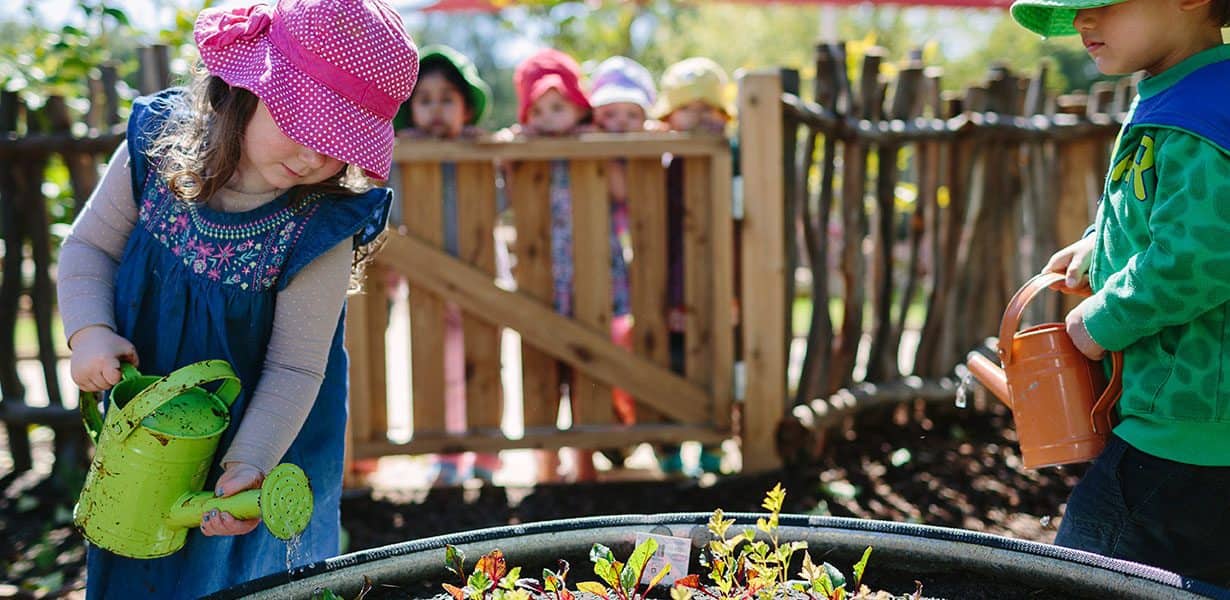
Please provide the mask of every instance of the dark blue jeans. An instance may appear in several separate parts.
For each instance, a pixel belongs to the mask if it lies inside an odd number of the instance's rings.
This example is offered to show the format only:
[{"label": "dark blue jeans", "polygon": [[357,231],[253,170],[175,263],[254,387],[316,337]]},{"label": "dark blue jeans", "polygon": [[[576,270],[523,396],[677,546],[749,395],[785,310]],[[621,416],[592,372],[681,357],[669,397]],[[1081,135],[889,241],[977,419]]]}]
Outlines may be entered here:
[{"label": "dark blue jeans", "polygon": [[1205,467],[1175,462],[1145,454],[1112,434],[1106,447],[1071,494],[1055,542],[1059,545],[1155,566],[1219,586],[1230,586],[1230,467]]}]

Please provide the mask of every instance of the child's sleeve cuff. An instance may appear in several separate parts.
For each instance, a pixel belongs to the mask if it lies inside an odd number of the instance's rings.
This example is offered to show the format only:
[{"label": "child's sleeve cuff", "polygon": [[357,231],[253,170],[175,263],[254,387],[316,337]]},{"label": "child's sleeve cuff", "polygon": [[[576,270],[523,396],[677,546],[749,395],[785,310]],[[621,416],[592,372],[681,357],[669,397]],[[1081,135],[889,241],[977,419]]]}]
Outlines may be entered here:
[{"label": "child's sleeve cuff", "polygon": [[1103,291],[1085,300],[1084,325],[1091,338],[1105,349],[1113,351],[1121,350],[1136,340],[1135,330],[1127,323],[1120,319],[1106,303],[1106,295]]}]

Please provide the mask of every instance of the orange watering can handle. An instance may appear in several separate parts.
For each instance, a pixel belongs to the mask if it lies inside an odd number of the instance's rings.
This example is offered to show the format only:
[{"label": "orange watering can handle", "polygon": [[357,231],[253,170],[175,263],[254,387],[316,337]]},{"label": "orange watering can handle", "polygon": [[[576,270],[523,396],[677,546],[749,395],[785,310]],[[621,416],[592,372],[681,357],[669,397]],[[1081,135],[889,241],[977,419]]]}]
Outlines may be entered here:
[{"label": "orange watering can handle", "polygon": [[1110,411],[1122,395],[1122,383],[1123,361],[1122,351],[1109,352],[1112,364],[1112,372],[1111,377],[1105,390],[1095,403],[1091,411],[1091,421],[1095,433],[1108,434],[1111,429]]},{"label": "orange watering can handle", "polygon": [[212,382],[221,381],[221,385],[214,395],[220,399],[229,407],[237,397],[241,389],[240,381],[228,362],[221,360],[207,360],[185,366],[160,379],[140,392],[122,408],[117,418],[107,423],[118,440],[123,440],[136,428],[138,424],[164,404],[190,388]]},{"label": "orange watering can handle", "polygon": [[1019,328],[1023,311],[1030,301],[1040,292],[1054,285],[1065,281],[1065,275],[1057,273],[1049,272],[1036,275],[1026,282],[1012,297],[1002,317],[997,346],[999,356],[1002,364],[1006,366],[1010,361],[1011,340]]}]

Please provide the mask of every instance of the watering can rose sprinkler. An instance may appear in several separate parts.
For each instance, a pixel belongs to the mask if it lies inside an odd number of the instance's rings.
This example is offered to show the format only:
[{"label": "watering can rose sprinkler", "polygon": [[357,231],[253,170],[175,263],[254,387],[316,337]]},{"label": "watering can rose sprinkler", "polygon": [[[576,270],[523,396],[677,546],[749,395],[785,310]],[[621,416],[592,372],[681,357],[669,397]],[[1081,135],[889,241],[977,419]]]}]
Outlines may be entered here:
[{"label": "watering can rose sprinkler", "polygon": [[1001,321],[997,349],[1002,368],[977,351],[969,353],[966,364],[973,376],[1012,410],[1020,444],[1023,465],[1030,469],[1093,460],[1102,451],[1112,426],[1111,411],[1121,394],[1122,352],[1109,353],[1112,363],[1112,375],[1108,382],[1100,361],[1092,361],[1081,353],[1068,335],[1064,323],[1044,323],[1017,332],[1024,308],[1038,293],[1065,280],[1064,274],[1044,273],[1032,278],[1012,297]]},{"label": "watering can rose sprinkler", "polygon": [[[164,377],[141,375],[132,365],[122,365],[123,379],[111,390],[111,407],[104,420],[99,413],[95,394],[84,395],[81,407],[86,430],[97,446],[74,515],[74,523],[90,542],[113,553],[132,558],[154,558],[172,554],[184,545],[189,528],[199,527],[203,515],[212,510],[225,511],[240,519],[260,518],[273,535],[285,541],[304,531],[312,515],[313,495],[304,471],[292,464],[281,464],[270,471],[259,490],[247,490],[222,499],[202,489],[222,434],[230,423],[229,408],[242,388],[228,362],[208,359],[182,368]],[[212,393],[199,386],[220,383]]]}]

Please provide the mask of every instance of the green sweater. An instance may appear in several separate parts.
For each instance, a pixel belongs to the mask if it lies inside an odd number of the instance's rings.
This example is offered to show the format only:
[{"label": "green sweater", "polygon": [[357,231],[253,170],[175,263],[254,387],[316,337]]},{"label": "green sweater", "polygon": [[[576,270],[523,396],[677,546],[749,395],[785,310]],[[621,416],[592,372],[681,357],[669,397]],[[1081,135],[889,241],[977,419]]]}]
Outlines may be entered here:
[{"label": "green sweater", "polygon": [[1114,432],[1143,452],[1184,463],[1214,466],[1230,465],[1230,102],[1230,44],[1201,52],[1162,73],[1140,82],[1139,95],[1116,144],[1097,218],[1090,281],[1096,293],[1086,301],[1085,326],[1094,340],[1109,350],[1124,351],[1124,392],[1118,406],[1121,419]]}]

